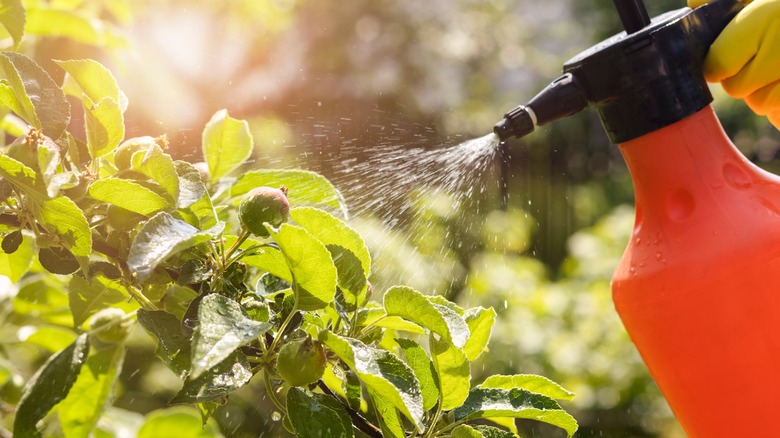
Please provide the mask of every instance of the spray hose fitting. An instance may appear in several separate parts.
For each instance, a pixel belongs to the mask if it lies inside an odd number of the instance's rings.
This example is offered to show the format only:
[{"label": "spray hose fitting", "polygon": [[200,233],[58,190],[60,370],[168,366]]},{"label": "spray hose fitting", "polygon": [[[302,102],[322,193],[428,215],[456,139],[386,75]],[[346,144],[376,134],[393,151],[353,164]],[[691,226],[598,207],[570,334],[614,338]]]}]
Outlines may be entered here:
[{"label": "spray hose fitting", "polygon": [[541,126],[549,122],[570,116],[584,109],[588,103],[583,89],[579,84],[574,75],[570,73],[565,73],[551,83],[531,100],[526,106],[521,105],[505,114],[503,119],[494,126],[494,133],[503,141],[513,137],[522,137],[531,133],[537,126]]}]

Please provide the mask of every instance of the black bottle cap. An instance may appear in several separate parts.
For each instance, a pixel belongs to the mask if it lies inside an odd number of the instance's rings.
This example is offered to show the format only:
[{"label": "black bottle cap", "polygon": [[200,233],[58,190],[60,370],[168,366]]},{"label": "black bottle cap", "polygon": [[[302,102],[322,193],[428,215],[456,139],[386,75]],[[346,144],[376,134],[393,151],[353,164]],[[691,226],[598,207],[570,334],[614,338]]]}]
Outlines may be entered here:
[{"label": "black bottle cap", "polygon": [[612,142],[619,143],[633,139],[676,122],[702,109],[712,101],[712,96],[702,74],[702,66],[707,50],[722,30],[743,6],[737,0],[716,0],[694,10],[685,8],[655,17],[645,28],[637,29],[637,19],[624,19],[624,23],[632,23],[631,33],[622,32],[594,46],[571,59],[564,65],[564,72],[573,74],[582,89],[588,104],[596,109]]}]

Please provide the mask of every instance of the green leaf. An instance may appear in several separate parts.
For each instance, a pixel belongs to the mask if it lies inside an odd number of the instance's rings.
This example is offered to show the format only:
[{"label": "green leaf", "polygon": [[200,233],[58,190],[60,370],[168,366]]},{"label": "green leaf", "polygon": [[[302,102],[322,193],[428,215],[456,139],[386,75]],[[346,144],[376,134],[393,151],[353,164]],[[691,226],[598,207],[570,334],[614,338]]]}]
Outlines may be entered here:
[{"label": "green leaf", "polygon": [[510,389],[488,388],[474,388],[470,392],[468,397],[463,405],[453,411],[455,421],[464,421],[484,418],[505,417],[530,419],[550,424],[564,429],[570,438],[578,428],[576,420],[563,410],[552,398],[517,388]]},{"label": "green leaf", "polygon": [[388,351],[368,346],[358,340],[339,336],[329,331],[322,331],[318,338],[353,370],[368,388],[384,399],[401,412],[422,432],[424,425],[422,420],[423,414],[423,403],[421,389],[412,369],[398,358]]},{"label": "green leaf", "polygon": [[178,176],[179,195],[177,201],[177,208],[186,208],[190,207],[201,199],[207,191],[205,185],[201,180],[199,171],[191,164],[187,162],[178,160],[174,162],[175,170]]},{"label": "green leaf", "polygon": [[288,188],[287,197],[291,205],[302,206],[320,206],[327,207],[334,212],[339,212],[344,217],[348,216],[347,206],[342,194],[323,176],[314,172],[302,170],[276,169],[266,169],[246,172],[241,175],[230,189],[230,196],[239,197],[253,188],[262,186],[277,187],[283,185]]},{"label": "green leaf", "polygon": [[66,328],[53,325],[42,325],[34,328],[34,332],[25,339],[21,339],[27,344],[40,346],[53,354],[65,348],[76,340],[77,334],[71,330]]},{"label": "green leaf", "polygon": [[162,410],[156,410],[147,415],[147,419],[138,432],[136,438],[168,438],[172,437],[203,438],[212,438],[223,437],[217,427],[210,422],[203,428],[202,421],[198,413],[190,409],[186,409],[181,407],[177,407]]},{"label": "green leaf", "polygon": [[350,438],[354,436],[351,419],[344,407],[336,398],[327,395],[314,393],[294,387],[289,390],[287,397],[287,406],[289,418],[296,432],[296,436],[302,438]]},{"label": "green leaf", "polygon": [[116,100],[110,97],[106,97],[97,102],[91,102],[88,98],[84,98],[83,103],[85,118],[85,127],[88,147],[91,157],[94,159],[110,153],[120,144],[125,135],[124,118],[121,108]]},{"label": "green leaf", "polygon": [[0,22],[5,28],[11,36],[14,42],[14,50],[18,49],[24,33],[25,17],[25,10],[21,0],[3,0],[0,9]]},{"label": "green leaf", "polygon": [[28,57],[14,52],[0,52],[0,74],[4,79],[0,84],[0,102],[4,104],[10,108],[29,124],[42,130],[44,134],[53,139],[57,139],[65,130],[70,120],[70,105],[61,89],[41,67]]},{"label": "green leaf", "polygon": [[322,210],[309,207],[293,208],[290,212],[291,218],[299,225],[308,231],[329,249],[338,272],[338,284],[341,289],[346,292],[347,303],[353,306],[359,305],[365,298],[367,287],[367,279],[370,273],[371,257],[369,251],[360,235],[342,221]]},{"label": "green leaf", "polygon": [[29,235],[25,234],[21,243],[14,253],[10,254],[0,251],[0,275],[4,275],[10,279],[11,283],[17,283],[29,269],[32,263],[35,253],[34,239]]},{"label": "green leaf", "polygon": [[119,104],[121,111],[124,112],[127,107],[127,98],[120,89],[116,80],[112,73],[104,66],[95,60],[89,59],[81,59],[77,60],[54,60],[55,63],[68,73],[63,86],[66,93],[80,99],[82,98],[82,94],[87,96],[91,102],[99,102],[104,98],[109,97]]},{"label": "green leaf", "polygon": [[467,356],[469,361],[473,361],[477,359],[487,346],[496,317],[496,312],[492,307],[487,309],[481,307],[477,307],[467,310],[464,316],[466,322],[469,328],[470,335],[464,347],[464,351]]},{"label": "green leaf", "polygon": [[519,374],[517,375],[493,375],[487,378],[479,387],[484,388],[496,388],[507,389],[518,388],[535,393],[544,395],[554,399],[563,400],[571,400],[575,394],[567,390],[555,382],[545,377],[536,375],[526,374]]},{"label": "green leaf", "polygon": [[76,276],[72,276],[68,286],[69,299],[70,307],[73,315],[74,327],[79,328],[92,315],[105,308],[127,301],[128,297],[123,291],[123,286],[119,283],[101,276],[94,277],[90,280]]},{"label": "green leaf", "polygon": [[32,197],[36,200],[42,200],[47,197],[45,190],[38,182],[36,173],[33,169],[14,159],[4,154],[0,154],[0,176],[19,189],[27,195]]},{"label": "green leaf", "polygon": [[182,403],[198,403],[216,400],[223,400],[232,392],[249,382],[253,375],[250,365],[247,360],[246,356],[238,352],[233,352],[225,359],[195,378],[191,376],[187,378],[181,390],[169,403],[173,404]]},{"label": "green leaf", "polygon": [[349,407],[355,410],[359,410],[361,405],[362,393],[362,386],[356,373],[352,370],[347,370],[342,383],[342,387],[345,399],[347,400]]},{"label": "green leaf", "polygon": [[35,321],[43,321],[63,326],[69,326],[73,320],[69,307],[67,294],[65,293],[66,287],[60,279],[52,275],[31,277],[22,281],[19,286],[19,290],[13,301],[14,313],[25,316]]},{"label": "green leaf", "polygon": [[214,207],[208,192],[206,190],[200,199],[190,206],[190,210],[200,219],[201,228],[207,228],[215,225],[218,221],[218,214]]},{"label": "green leaf", "polygon": [[243,120],[238,120],[229,116],[227,110],[223,109],[215,113],[205,127],[202,136],[203,156],[208,166],[211,183],[215,183],[222,177],[230,173],[246,161],[251,155],[253,147],[253,139],[247,122]]},{"label": "green leaf", "polygon": [[468,425],[460,425],[452,430],[451,437],[454,438],[482,438],[485,436],[476,429]]},{"label": "green leaf", "polygon": [[145,151],[139,151],[133,154],[131,160],[131,168],[158,183],[160,186],[170,198],[170,205],[176,205],[179,197],[179,177],[173,160],[170,155],[166,154],[159,145],[155,144]]},{"label": "green leaf", "polygon": [[96,61],[89,59],[80,60],[54,61],[68,73],[63,87],[67,93],[81,99],[84,107],[87,139],[87,144],[93,160],[112,151],[121,143],[125,133],[123,113],[127,107],[127,98],[120,90],[115,79],[109,70]]},{"label": "green leaf", "polygon": [[150,311],[143,309],[139,309],[137,315],[138,321],[146,330],[157,338],[159,342],[156,351],[156,355],[172,370],[182,379],[189,371],[191,351],[191,342],[189,338],[182,333],[181,324],[180,320],[170,313],[163,311]]},{"label": "green leaf", "polygon": [[51,409],[66,397],[77,378],[89,352],[88,334],[82,334],[70,346],[50,357],[28,382],[25,387],[16,412],[13,435],[20,437],[37,437],[42,435],[36,428],[37,422],[46,416]]},{"label": "green leaf", "polygon": [[398,409],[395,408],[393,404],[388,401],[369,388],[368,392],[373,402],[374,408],[376,412],[376,416],[379,421],[383,437],[388,438],[406,438],[405,429],[400,416]]},{"label": "green leaf", "polygon": [[39,222],[46,230],[59,236],[63,246],[72,252],[78,258],[88,258],[92,253],[92,233],[88,222],[81,209],[69,197],[61,196],[56,198],[43,200],[40,204],[35,205],[34,213]]},{"label": "green leaf", "polygon": [[463,424],[465,425],[460,425],[453,429],[451,434],[452,438],[516,438],[517,436],[515,433],[490,426],[478,425],[473,426]]},{"label": "green leaf", "polygon": [[[244,257],[240,260],[250,266],[256,267],[288,282],[292,282],[292,274],[288,265],[285,257],[281,250],[267,246],[262,248],[262,252],[257,254]],[[241,247],[258,245],[260,243],[251,239],[248,239]]]},{"label": "green leaf", "polygon": [[483,435],[483,437],[488,438],[517,438],[517,434],[512,432],[513,431],[508,431],[494,427],[483,425],[476,425],[472,427]]},{"label": "green leaf", "polygon": [[418,334],[426,334],[425,329],[414,323],[397,316],[388,316],[383,308],[366,308],[358,310],[358,316],[355,325],[364,327],[368,325],[373,325],[386,328]]},{"label": "green leaf", "polygon": [[224,228],[224,223],[219,223],[209,230],[201,231],[183,221],[176,219],[166,212],[160,212],[144,223],[141,229],[133,240],[128,255],[127,263],[131,271],[137,274],[141,282],[149,277],[157,266],[170,256],[199,244],[207,242],[219,235]]},{"label": "green leaf", "polygon": [[129,45],[128,41],[117,32],[109,22],[96,19],[70,9],[57,9],[45,7],[32,7],[27,10],[27,21],[24,29],[27,34],[57,37],[66,37],[78,42],[95,46],[111,48],[124,48]]},{"label": "green leaf", "polygon": [[159,211],[168,209],[173,207],[170,202],[155,192],[135,182],[129,180],[117,178],[110,178],[95,181],[89,186],[88,191],[89,196],[94,199],[124,208],[130,211],[144,215],[150,215]]},{"label": "green leaf", "polygon": [[125,348],[122,344],[99,351],[89,357],[81,370],[75,383],[66,397],[60,404],[58,408],[58,416],[65,436],[89,436],[105,408],[111,401],[112,392],[121,369],[125,354]]},{"label": "green leaf", "polygon": [[325,307],[334,300],[337,281],[337,270],[326,247],[307,231],[303,228],[288,224],[282,224],[278,231],[269,226],[268,230],[282,251],[294,279],[292,287],[297,296],[299,309],[307,311],[317,310]]},{"label": "green leaf", "polygon": [[441,405],[443,410],[450,410],[461,406],[469,395],[470,381],[471,375],[470,364],[463,350],[454,346],[449,342],[445,340],[438,340],[431,336],[429,342],[434,365],[437,374],[441,392]]},{"label": "green leaf", "polygon": [[440,395],[440,387],[436,370],[433,363],[423,348],[418,344],[411,340],[401,338],[397,338],[396,342],[400,345],[407,363],[413,371],[420,385],[423,401],[423,411],[426,412],[436,406]]},{"label": "green leaf", "polygon": [[199,322],[192,339],[191,378],[195,379],[203,373],[224,360],[239,347],[247,344],[272,327],[271,323],[254,321],[243,310],[237,302],[219,294],[210,294],[201,301],[198,311]]},{"label": "green leaf", "polygon": [[469,335],[469,329],[463,317],[447,307],[432,303],[422,294],[407,286],[393,286],[385,293],[383,302],[387,315],[395,315],[416,323],[428,329],[449,341],[456,347],[461,348],[465,345]]},{"label": "green leaf", "polygon": [[201,415],[202,423],[203,427],[205,428],[207,424],[209,418],[211,418],[220,404],[216,402],[205,402],[196,404]]}]

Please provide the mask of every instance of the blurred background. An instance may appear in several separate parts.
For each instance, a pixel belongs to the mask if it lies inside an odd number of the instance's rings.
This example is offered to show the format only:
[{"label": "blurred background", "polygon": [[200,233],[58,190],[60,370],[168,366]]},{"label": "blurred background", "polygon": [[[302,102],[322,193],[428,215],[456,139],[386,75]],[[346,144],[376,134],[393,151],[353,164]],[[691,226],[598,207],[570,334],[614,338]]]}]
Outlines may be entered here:
[{"label": "blurred background", "polygon": [[[494,306],[499,315],[489,349],[472,367],[477,382],[489,374],[539,373],[559,382],[578,396],[563,405],[581,422],[578,437],[684,437],[622,327],[610,301],[609,280],[631,232],[633,215],[631,179],[616,147],[609,143],[595,114],[587,111],[539,130],[525,139],[508,143],[503,153],[482,161],[456,190],[439,190],[427,182],[381,172],[380,178],[398,183],[392,193],[366,182],[377,177],[366,164],[409,147],[409,161],[426,151],[447,151],[464,140],[487,135],[504,112],[527,100],[558,75],[565,60],[621,29],[611,0],[342,0],[30,0],[25,40],[20,51],[34,57],[59,82],[65,74],[50,60],[91,57],[109,66],[129,100],[126,137],[167,134],[174,157],[199,162],[202,127],[217,110],[227,107],[232,117],[249,120],[255,142],[254,167],[300,167],[324,173],[344,193],[353,208],[351,222],[373,249],[375,291],[402,282],[423,292],[443,294],[466,305]],[[163,407],[180,386],[178,379],[152,358],[153,347],[138,329],[134,354],[127,357],[116,407],[142,413]],[[713,87],[716,110],[732,139],[749,158],[769,170],[780,171],[777,155],[780,137],[767,121]],[[217,412],[222,435],[234,437],[275,436],[282,430],[253,385],[240,392]],[[685,6],[683,0],[656,0],[647,5],[651,15]],[[501,210],[499,159],[507,161],[508,207]],[[562,436],[558,431],[521,423],[525,436]],[[36,27],[36,14],[58,14],[61,26]],[[74,100],[72,133],[84,124]],[[43,344],[26,353],[33,358],[51,354]]]}]

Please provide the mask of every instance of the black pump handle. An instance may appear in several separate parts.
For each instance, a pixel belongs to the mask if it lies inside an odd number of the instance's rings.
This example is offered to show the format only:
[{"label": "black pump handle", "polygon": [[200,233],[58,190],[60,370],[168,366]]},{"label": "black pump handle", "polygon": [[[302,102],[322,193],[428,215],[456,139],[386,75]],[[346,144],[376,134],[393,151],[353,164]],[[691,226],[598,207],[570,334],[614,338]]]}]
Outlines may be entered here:
[{"label": "black pump handle", "polygon": [[640,30],[651,23],[648,13],[642,0],[614,0],[614,3],[619,15],[621,21],[625,29],[627,34],[631,34]]}]

